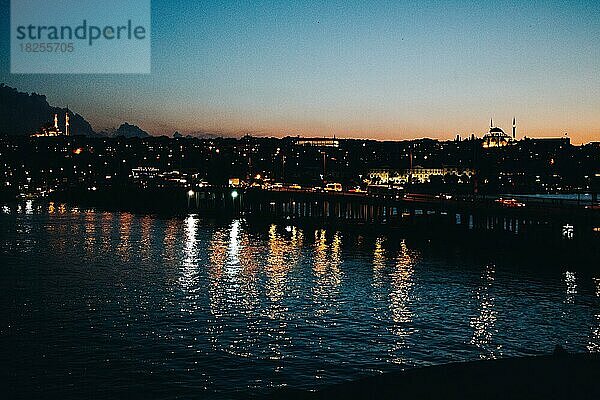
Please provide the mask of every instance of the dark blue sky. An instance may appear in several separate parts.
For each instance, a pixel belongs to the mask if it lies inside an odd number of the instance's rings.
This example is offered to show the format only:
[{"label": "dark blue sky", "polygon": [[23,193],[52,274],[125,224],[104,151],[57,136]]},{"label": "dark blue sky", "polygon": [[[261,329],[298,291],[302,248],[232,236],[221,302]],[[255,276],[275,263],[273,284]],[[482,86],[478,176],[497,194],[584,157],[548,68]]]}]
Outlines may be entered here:
[{"label": "dark blue sky", "polygon": [[559,136],[569,131],[575,142],[600,138],[600,1],[563,2],[515,1],[464,2],[452,1],[238,1],[152,1],[152,75],[10,75],[8,38],[9,31],[8,0],[0,0],[2,15],[0,30],[0,81],[23,90],[44,93],[54,105],[68,105],[88,118],[97,130],[127,121],[139,125],[155,134],[202,131],[233,133],[327,135],[384,138],[441,137],[484,132],[493,116],[496,124],[509,129],[513,114],[518,119],[520,132],[533,136]]}]

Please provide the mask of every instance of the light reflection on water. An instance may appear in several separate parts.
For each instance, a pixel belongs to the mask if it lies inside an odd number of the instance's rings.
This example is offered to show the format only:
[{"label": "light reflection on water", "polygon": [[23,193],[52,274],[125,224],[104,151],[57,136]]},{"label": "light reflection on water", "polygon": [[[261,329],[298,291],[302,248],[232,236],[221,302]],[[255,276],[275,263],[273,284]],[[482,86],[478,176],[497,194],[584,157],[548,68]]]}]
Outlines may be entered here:
[{"label": "light reflection on water", "polygon": [[338,294],[339,287],[342,277],[342,272],[340,268],[342,261],[340,253],[341,234],[337,231],[328,243],[326,230],[316,230],[315,236],[313,266],[314,282],[313,290],[314,312],[315,316],[322,317],[328,313],[335,313],[337,306],[336,298]]},{"label": "light reflection on water", "polygon": [[401,353],[408,348],[408,339],[413,333],[415,329],[412,325],[414,313],[411,309],[411,305],[415,301],[413,291],[414,283],[414,265],[416,261],[416,254],[410,250],[402,239],[396,260],[396,265],[391,275],[390,310],[393,323],[391,331],[398,339],[390,351],[392,357],[397,356],[390,361],[400,364],[408,364],[410,361],[405,360]]},{"label": "light reflection on water", "polygon": [[153,227],[154,219],[149,216],[142,217],[140,222],[141,228],[140,251],[143,259],[147,261],[151,254],[151,248],[152,244],[151,240],[151,236],[153,233]]},{"label": "light reflection on water", "polygon": [[96,214],[92,212],[87,212],[85,215],[85,246],[86,252],[88,256],[92,255],[95,247],[96,239],[97,239],[95,234],[96,226],[95,217],[96,219]]},{"label": "light reflection on water", "polygon": [[98,215],[100,220],[99,224],[100,226],[99,233],[100,237],[99,240],[100,244],[100,248],[102,252],[107,252],[111,251],[111,234],[113,214],[108,212],[104,212]]},{"label": "light reflection on water", "polygon": [[121,213],[119,219],[120,239],[116,249],[121,258],[123,262],[127,262],[130,258],[132,254],[132,250],[130,246],[130,237],[132,225],[133,217],[130,213]]},{"label": "light reflection on water", "polygon": [[[428,252],[401,237],[387,235],[373,236],[329,229],[305,229],[274,225],[252,229],[241,219],[218,225],[194,215],[165,219],[130,214],[73,210],[61,203],[42,208],[2,209],[0,264],[6,273],[0,291],[8,307],[2,333],[9,333],[7,347],[18,368],[44,381],[54,375],[79,377],[91,385],[100,384],[78,374],[82,365],[104,362],[102,371],[113,388],[130,385],[133,371],[150,386],[172,382],[175,391],[205,391],[207,395],[228,397],[230,391],[259,391],[284,386],[308,388],[396,368],[504,356],[550,352],[558,341],[577,351],[600,352],[600,279],[572,269],[539,271],[525,266],[516,270],[496,259],[491,262],[466,261]],[[39,366],[55,359],[57,367]]]},{"label": "light reflection on water", "polygon": [[198,220],[192,216],[188,216],[185,220],[184,230],[185,234],[184,240],[183,259],[181,269],[181,274],[178,280],[184,294],[181,304],[181,312],[192,314],[195,312],[197,306],[199,286],[199,274],[197,234],[198,224]]},{"label": "light reflection on water", "polygon": [[568,270],[565,274],[566,296],[565,301],[570,304],[573,304],[575,300],[575,296],[577,293],[577,286],[576,273]]},{"label": "light reflection on water", "polygon": [[[597,353],[600,352],[600,309],[597,309],[595,316],[595,324],[591,328],[590,340],[586,348],[591,352]],[[593,280],[595,288],[595,294],[597,298],[600,298],[600,278],[595,277]]]},{"label": "light reflection on water", "polygon": [[496,306],[496,299],[493,292],[496,271],[494,265],[488,265],[481,277],[481,286],[477,288],[476,297],[478,314],[471,319],[471,326],[473,329],[473,334],[470,343],[476,346],[481,351],[479,355],[481,359],[493,359],[502,356],[502,345],[493,343],[498,330],[496,326],[498,316],[498,312]]}]

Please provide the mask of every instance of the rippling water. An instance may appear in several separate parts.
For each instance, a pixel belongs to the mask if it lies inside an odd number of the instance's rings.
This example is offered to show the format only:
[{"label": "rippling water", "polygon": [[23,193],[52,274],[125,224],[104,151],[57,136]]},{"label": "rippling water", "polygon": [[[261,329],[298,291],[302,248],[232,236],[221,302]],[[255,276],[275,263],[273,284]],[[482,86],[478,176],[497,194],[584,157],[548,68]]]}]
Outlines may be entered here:
[{"label": "rippling water", "polygon": [[600,272],[576,265],[544,265],[486,254],[468,245],[437,250],[396,235],[370,234],[274,225],[254,228],[241,219],[220,223],[194,216],[169,218],[73,209],[60,205],[38,206],[29,203],[14,207],[4,207],[0,213],[1,323],[0,332],[5,349],[1,357],[9,393],[56,395],[76,397],[149,394],[158,398],[227,398],[235,395],[262,394],[283,386],[308,389],[401,368],[489,358],[550,352],[558,342],[570,351],[600,351]]}]

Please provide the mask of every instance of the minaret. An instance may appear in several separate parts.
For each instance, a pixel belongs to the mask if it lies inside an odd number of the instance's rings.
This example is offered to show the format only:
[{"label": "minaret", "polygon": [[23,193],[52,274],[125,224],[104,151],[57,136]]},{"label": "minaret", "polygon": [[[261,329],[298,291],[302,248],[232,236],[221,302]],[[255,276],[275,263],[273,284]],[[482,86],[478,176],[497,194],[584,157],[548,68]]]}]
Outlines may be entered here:
[{"label": "minaret", "polygon": [[514,116],[513,121],[512,133],[513,141],[516,137],[516,119]]},{"label": "minaret", "polygon": [[493,128],[493,118],[491,118],[490,121],[490,128]]},{"label": "minaret", "polygon": [[69,134],[69,118],[68,109],[65,115],[65,135],[68,136]]},{"label": "minaret", "polygon": [[55,114],[54,119],[54,127],[57,132],[58,130],[58,118],[57,114]]}]

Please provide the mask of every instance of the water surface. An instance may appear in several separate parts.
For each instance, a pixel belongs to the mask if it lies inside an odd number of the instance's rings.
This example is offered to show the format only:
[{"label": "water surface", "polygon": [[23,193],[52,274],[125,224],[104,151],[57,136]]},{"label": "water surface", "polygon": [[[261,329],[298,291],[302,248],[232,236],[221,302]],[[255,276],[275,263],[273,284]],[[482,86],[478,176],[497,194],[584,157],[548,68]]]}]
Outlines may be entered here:
[{"label": "water surface", "polygon": [[267,393],[279,387],[312,388],[397,369],[479,359],[549,353],[558,342],[572,352],[600,351],[600,275],[595,266],[534,262],[532,258],[504,257],[510,248],[491,254],[467,243],[438,249],[396,234],[350,232],[279,225],[250,226],[244,219],[216,222],[194,215],[172,218],[78,209],[61,205],[39,206],[27,203],[0,209],[1,334],[5,349],[1,358],[9,394],[79,397],[149,394],[156,398],[225,398]]}]

